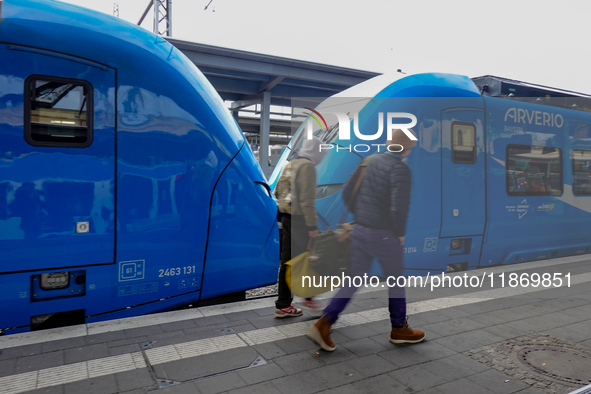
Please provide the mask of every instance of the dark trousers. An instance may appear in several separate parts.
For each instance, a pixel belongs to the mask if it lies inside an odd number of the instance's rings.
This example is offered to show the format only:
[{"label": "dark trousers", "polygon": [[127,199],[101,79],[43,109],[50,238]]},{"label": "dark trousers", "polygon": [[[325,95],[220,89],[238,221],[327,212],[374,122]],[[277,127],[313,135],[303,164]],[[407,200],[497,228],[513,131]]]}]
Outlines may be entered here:
[{"label": "dark trousers", "polygon": [[[403,249],[398,240],[390,231],[367,228],[356,224],[350,236],[351,255],[350,266],[348,273],[352,281],[354,276],[362,276],[368,272],[372,259],[377,257],[386,276],[393,276],[397,277],[403,275]],[[405,287],[389,287],[389,309],[391,324],[398,327],[405,323],[406,316],[406,308]],[[348,285],[341,288],[324,311],[325,318],[331,323],[335,323],[339,315],[345,308],[357,290],[356,286]]]},{"label": "dark trousers", "polygon": [[282,228],[282,238],[281,247],[280,266],[278,282],[278,298],[275,303],[277,309],[282,309],[287,307],[292,304],[293,298],[291,292],[287,284],[285,276],[287,267],[284,263],[307,251],[308,247],[308,228],[305,223],[303,216],[299,215],[285,215],[281,218]]}]

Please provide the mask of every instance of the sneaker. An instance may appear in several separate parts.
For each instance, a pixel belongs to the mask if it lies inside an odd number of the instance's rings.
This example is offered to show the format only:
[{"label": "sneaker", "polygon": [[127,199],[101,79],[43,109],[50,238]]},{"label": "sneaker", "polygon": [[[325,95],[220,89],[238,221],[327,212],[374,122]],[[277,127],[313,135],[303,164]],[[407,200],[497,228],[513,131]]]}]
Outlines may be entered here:
[{"label": "sneaker", "polygon": [[401,328],[392,327],[389,341],[394,344],[413,343],[419,343],[425,339],[425,335],[424,331],[415,329],[411,329],[408,325],[407,319]]},{"label": "sneaker", "polygon": [[295,307],[291,305],[287,307],[282,309],[276,309],[274,314],[276,318],[293,317],[302,316],[303,313],[301,309],[295,308]]},{"label": "sneaker", "polygon": [[299,305],[302,309],[317,315],[322,315],[324,309],[324,305],[318,301],[317,301],[313,299],[305,299],[297,304],[299,304]]}]

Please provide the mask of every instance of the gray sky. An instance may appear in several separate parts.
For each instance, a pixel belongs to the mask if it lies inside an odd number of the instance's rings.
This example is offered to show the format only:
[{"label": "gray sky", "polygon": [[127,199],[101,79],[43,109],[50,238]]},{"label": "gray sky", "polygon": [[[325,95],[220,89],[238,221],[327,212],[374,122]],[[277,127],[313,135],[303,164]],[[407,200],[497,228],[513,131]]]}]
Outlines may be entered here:
[{"label": "gray sky", "polygon": [[[204,10],[210,0],[173,0],[173,37],[202,43],[383,73],[394,72],[399,68],[407,73],[446,72],[470,76],[493,75],[591,94],[591,79],[588,75],[591,64],[591,50],[588,43],[591,36],[588,31],[591,1],[507,0],[488,1],[464,0],[362,0],[358,1],[316,0],[215,0]],[[119,0],[120,18],[137,23],[149,0]],[[68,2],[112,14],[114,0],[68,0]],[[152,29],[152,13],[141,26]]]}]

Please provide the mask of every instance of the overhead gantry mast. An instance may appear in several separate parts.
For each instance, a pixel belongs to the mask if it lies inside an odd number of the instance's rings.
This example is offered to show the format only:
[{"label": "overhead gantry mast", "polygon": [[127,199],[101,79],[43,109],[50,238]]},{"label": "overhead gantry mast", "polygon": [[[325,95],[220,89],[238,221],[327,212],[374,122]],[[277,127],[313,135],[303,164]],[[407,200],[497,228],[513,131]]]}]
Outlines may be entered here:
[{"label": "overhead gantry mast", "polygon": [[158,35],[170,37],[172,36],[172,0],[150,0],[148,5],[137,25],[141,25],[149,11],[153,8],[154,12],[153,33]]}]

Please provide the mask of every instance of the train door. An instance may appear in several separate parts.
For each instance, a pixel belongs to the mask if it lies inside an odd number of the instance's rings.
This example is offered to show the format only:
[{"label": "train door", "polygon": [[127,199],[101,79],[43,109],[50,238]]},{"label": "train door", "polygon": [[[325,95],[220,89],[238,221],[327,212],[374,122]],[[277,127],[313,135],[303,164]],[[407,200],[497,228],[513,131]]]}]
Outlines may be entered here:
[{"label": "train door", "polygon": [[479,235],[483,234],[485,223],[485,174],[484,151],[484,119],[483,110],[463,108],[443,110],[441,115],[442,127],[442,214],[440,237],[461,237]]},{"label": "train door", "polygon": [[[114,210],[115,179],[115,70],[105,66],[66,55],[32,48],[2,45],[0,51],[0,110],[3,114],[0,118],[0,193],[0,207],[6,206],[0,214],[0,274],[62,269],[42,278],[47,288],[55,288],[54,297],[59,296],[57,291],[72,279],[59,275],[76,272],[75,266],[114,264],[115,221]],[[31,299],[26,288],[18,289],[16,298]],[[35,286],[31,283],[31,293],[35,293]]]}]

